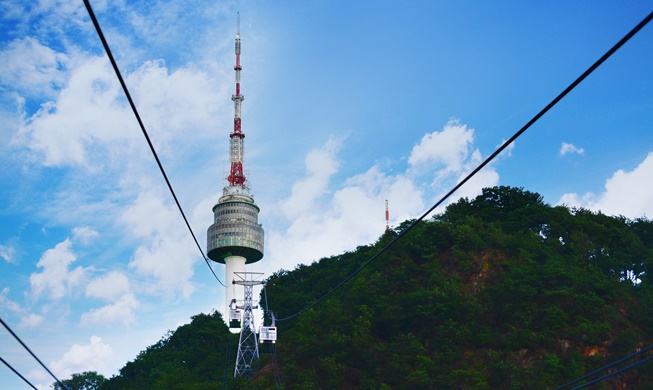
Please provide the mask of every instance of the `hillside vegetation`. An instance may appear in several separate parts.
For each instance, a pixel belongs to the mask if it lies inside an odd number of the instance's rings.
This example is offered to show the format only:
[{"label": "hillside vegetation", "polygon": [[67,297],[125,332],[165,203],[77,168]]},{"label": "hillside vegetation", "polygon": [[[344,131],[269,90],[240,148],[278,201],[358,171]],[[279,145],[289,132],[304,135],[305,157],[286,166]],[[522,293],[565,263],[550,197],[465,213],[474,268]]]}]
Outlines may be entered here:
[{"label": "hillside vegetation", "polygon": [[[106,381],[100,388],[223,389],[226,367],[229,388],[275,388],[275,374],[286,389],[370,388],[381,389],[536,389],[553,388],[653,343],[653,291],[650,277],[653,265],[653,222],[645,219],[633,220],[543,203],[541,195],[516,188],[498,187],[486,189],[474,200],[463,199],[447,207],[445,212],[419,224],[381,256],[327,299],[300,315],[277,323],[279,334],[276,355],[262,355],[260,371],[251,379],[232,378],[237,339],[228,332],[219,313],[195,316],[193,322],[168,335],[124,367],[118,375]],[[266,297],[277,318],[289,317],[321,297],[410,225],[410,220],[385,233],[375,244],[269,276]],[[653,380],[653,361],[599,383],[594,389],[649,389]]]}]

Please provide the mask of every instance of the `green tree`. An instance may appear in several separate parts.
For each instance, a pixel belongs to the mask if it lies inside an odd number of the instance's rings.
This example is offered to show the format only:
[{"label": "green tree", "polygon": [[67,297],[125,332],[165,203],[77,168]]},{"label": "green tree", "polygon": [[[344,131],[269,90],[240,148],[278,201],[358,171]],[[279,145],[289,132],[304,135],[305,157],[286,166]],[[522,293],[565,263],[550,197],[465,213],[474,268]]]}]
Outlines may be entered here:
[{"label": "green tree", "polygon": [[[94,371],[88,371],[80,374],[74,373],[70,379],[60,381],[65,385],[68,390],[95,390],[100,389],[100,387],[107,379],[102,375]],[[65,390],[57,381],[51,385],[56,390]]]}]

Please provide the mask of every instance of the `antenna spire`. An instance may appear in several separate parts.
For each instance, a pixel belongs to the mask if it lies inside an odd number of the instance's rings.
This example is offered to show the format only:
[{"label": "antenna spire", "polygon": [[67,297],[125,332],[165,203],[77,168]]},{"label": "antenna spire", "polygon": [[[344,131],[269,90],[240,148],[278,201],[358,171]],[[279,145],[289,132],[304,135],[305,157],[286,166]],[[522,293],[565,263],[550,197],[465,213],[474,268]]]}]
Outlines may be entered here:
[{"label": "antenna spire", "polygon": [[236,63],[234,68],[235,72],[235,94],[231,96],[234,103],[234,129],[230,136],[230,173],[227,179],[230,186],[239,186],[245,189],[246,178],[243,172],[244,148],[244,140],[245,136],[242,132],[241,125],[241,107],[244,97],[240,91],[240,73],[242,69],[240,62],[241,45],[240,34],[240,18],[238,13],[237,32],[235,40],[235,47]]}]

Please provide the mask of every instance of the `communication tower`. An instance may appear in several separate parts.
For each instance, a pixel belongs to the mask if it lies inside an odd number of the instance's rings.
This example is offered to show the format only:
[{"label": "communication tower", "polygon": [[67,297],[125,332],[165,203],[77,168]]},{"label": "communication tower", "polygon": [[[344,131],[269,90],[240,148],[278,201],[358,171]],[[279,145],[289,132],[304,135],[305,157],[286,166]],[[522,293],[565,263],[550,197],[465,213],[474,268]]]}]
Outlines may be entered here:
[{"label": "communication tower", "polygon": [[[243,171],[244,151],[244,141],[245,135],[242,131],[241,118],[241,106],[244,98],[240,90],[240,73],[242,69],[240,62],[241,43],[240,36],[240,19],[238,14],[238,25],[235,43],[236,64],[234,68],[235,72],[235,94],[231,96],[234,103],[234,124],[233,131],[230,135],[230,172],[227,178],[228,184],[223,190],[223,194],[213,208],[214,222],[207,230],[207,247],[208,257],[212,260],[226,265],[226,277],[227,287],[225,311],[228,315],[229,323],[232,329],[239,328],[243,318],[250,319],[243,324],[249,332],[254,330],[251,299],[249,305],[245,304],[245,285],[237,282],[243,280],[236,275],[245,275],[245,265],[257,262],[263,257],[264,243],[264,230],[258,222],[259,208],[250,194]],[[237,305],[231,305],[233,300]]]}]

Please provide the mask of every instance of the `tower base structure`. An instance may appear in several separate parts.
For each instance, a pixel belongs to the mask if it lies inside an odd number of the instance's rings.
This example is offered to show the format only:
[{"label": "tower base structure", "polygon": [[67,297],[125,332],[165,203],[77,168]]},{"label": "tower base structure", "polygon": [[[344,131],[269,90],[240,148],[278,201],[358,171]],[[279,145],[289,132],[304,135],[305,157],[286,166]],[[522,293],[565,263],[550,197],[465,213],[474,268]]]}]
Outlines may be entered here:
[{"label": "tower base structure", "polygon": [[261,285],[265,282],[258,280],[264,273],[244,272],[238,272],[234,275],[239,279],[234,283],[244,287],[244,302],[242,306],[235,306],[239,309],[243,309],[243,325],[240,334],[239,344],[234,375],[234,377],[241,376],[250,377],[255,371],[255,365],[259,358],[259,349],[255,327],[253,314],[253,310],[259,307],[253,302],[253,287],[257,285]]}]

